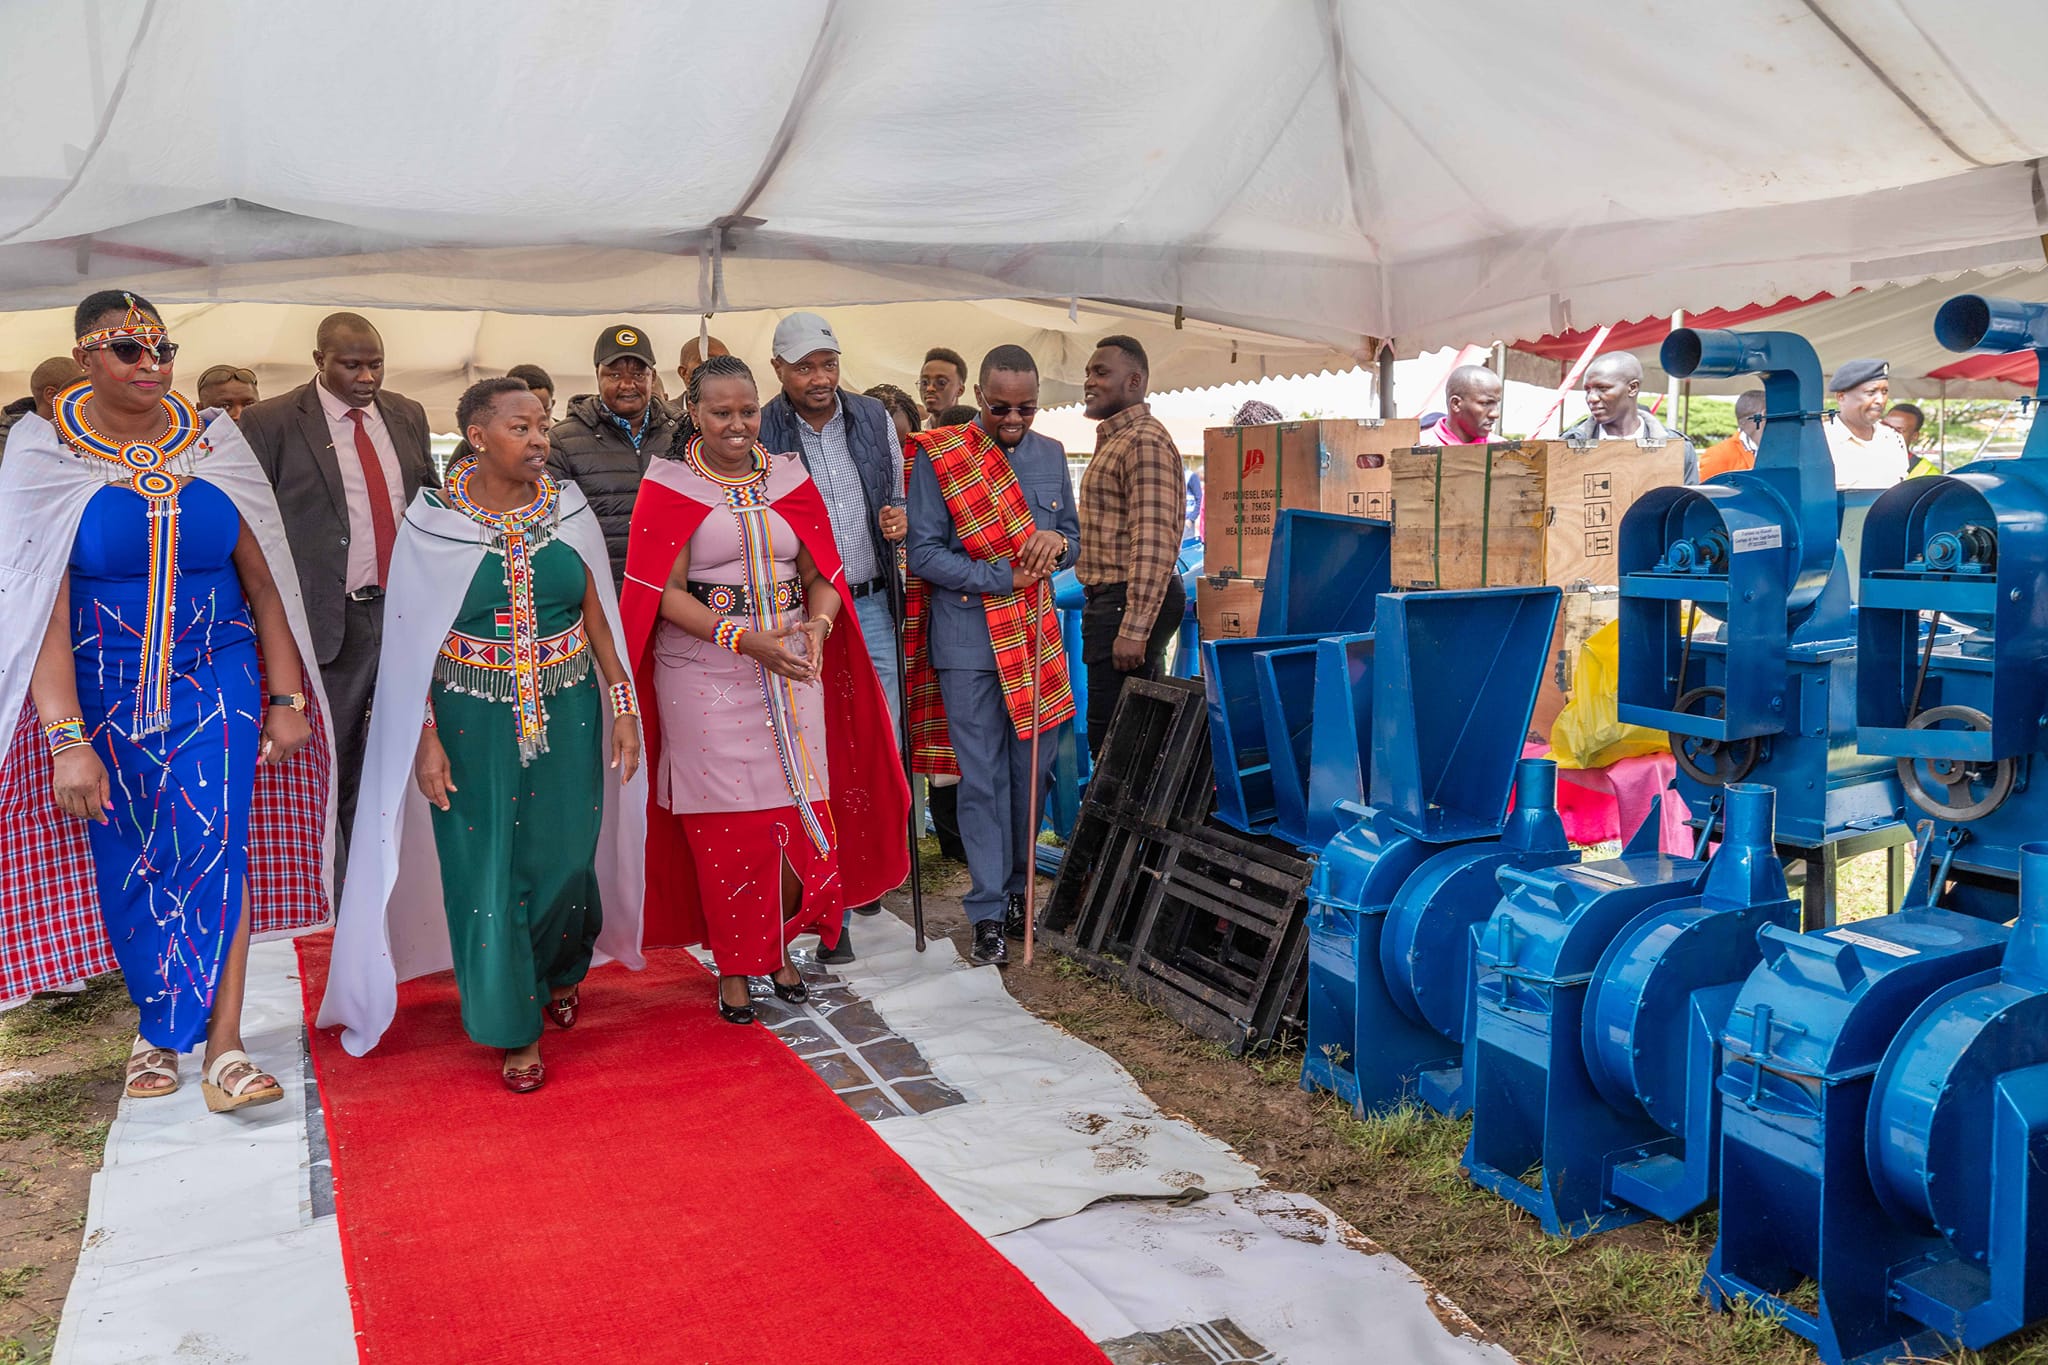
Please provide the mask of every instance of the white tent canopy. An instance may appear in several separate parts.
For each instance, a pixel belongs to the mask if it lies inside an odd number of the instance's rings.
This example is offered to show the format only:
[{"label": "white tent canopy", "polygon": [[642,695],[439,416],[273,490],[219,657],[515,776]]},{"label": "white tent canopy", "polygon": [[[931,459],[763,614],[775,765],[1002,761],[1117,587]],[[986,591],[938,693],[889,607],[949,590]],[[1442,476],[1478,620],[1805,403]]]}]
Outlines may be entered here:
[{"label": "white tent canopy", "polygon": [[1532,336],[1612,319],[2042,262],[2042,192],[2034,159],[2048,152],[2048,114],[2029,55],[2048,46],[2048,8],[2033,0],[1605,0],[1534,6],[1523,0],[1193,0],[1110,6],[1091,0],[771,0],[751,5],[362,0],[343,11],[251,1],[12,0],[0,80],[0,307],[61,307],[95,284],[130,283],[164,304],[234,301],[610,316],[992,298],[1115,299],[1360,353],[1391,337],[1406,351],[1486,336]]},{"label": "white tent canopy", "polygon": [[[1156,390],[1209,386],[1348,367],[1356,359],[1318,344],[1189,321],[1177,328],[1171,315],[1104,305],[994,300],[839,307],[827,310],[845,348],[842,380],[856,390],[887,381],[916,395],[916,378],[927,350],[937,345],[953,348],[973,367],[990,348],[1007,343],[1023,344],[1039,361],[1045,405],[1078,400],[1083,368],[1098,339],[1113,332],[1134,335],[1147,348]],[[608,322],[636,321],[650,336],[671,396],[680,393],[675,368],[683,342],[698,337],[703,320],[690,316],[544,316],[483,312],[366,308],[385,340],[388,387],[423,402],[438,429],[452,430],[455,402],[467,384],[520,363],[538,364],[556,380],[559,399],[593,390],[593,344]],[[309,305],[227,303],[162,305],[180,349],[175,382],[190,395],[207,366],[227,362],[255,370],[263,395],[274,395],[309,379],[316,324],[329,308]],[[0,316],[0,396],[26,393],[29,373],[42,359],[70,351],[71,309],[51,308]],[[723,313],[710,321],[711,333],[754,366],[764,385],[774,382],[767,369],[776,312]]]}]

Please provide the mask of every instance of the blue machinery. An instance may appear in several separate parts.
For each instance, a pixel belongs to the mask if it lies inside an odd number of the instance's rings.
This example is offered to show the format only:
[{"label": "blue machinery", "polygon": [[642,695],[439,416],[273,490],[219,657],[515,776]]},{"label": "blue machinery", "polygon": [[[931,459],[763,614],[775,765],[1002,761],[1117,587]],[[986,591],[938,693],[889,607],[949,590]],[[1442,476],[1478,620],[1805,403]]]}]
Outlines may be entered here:
[{"label": "blue machinery", "polygon": [[[1471,989],[1472,928],[1492,912],[1501,869],[1549,867],[1576,859],[1554,810],[1556,770],[1547,760],[1518,760],[1561,595],[1556,588],[1408,593],[1381,598],[1371,645],[1370,705],[1362,710],[1356,693],[1317,707],[1335,720],[1333,741],[1318,724],[1314,747],[1331,752],[1333,765],[1360,764],[1370,806],[1346,798],[1337,809],[1351,824],[1327,843],[1310,883],[1308,1038],[1302,1085],[1332,1091],[1361,1112],[1383,1110],[1414,1096],[1449,1114],[1470,1106],[1462,1063]],[[1332,683],[1349,674],[1359,642],[1339,637],[1321,645]],[[1371,737],[1365,749],[1336,753],[1363,733]],[[1511,779],[1518,806],[1508,812]]]},{"label": "blue machinery", "polygon": [[[1334,833],[1334,796],[1312,818],[1309,795],[1313,722],[1317,712],[1318,643],[1326,637],[1351,637],[1354,663],[1368,657],[1378,603],[1390,587],[1390,526],[1384,522],[1289,508],[1277,516],[1257,636],[1201,642],[1202,670],[1210,712],[1219,822],[1248,833],[1272,832],[1312,851]],[[1324,787],[1336,781],[1339,796],[1361,796],[1362,745],[1347,759],[1344,777],[1324,773]],[[1331,693],[1330,714],[1354,712],[1349,688],[1341,699]]]},{"label": "blue machinery", "polygon": [[[1723,1026],[1742,982],[1761,959],[1758,931],[1796,928],[1799,917],[1773,844],[1773,792],[1767,787],[1737,783],[1727,787],[1722,841],[1710,864],[1657,854],[1655,819],[1620,859],[1501,874],[1506,897],[1480,936],[1475,1030],[1468,1063],[1474,1074],[1474,1127],[1465,1160],[1474,1182],[1530,1210],[1552,1235],[1576,1236],[1652,1216],[1675,1221],[1711,1202],[1716,1182],[1719,1111],[1713,1100]],[[1531,1168],[1541,1168],[1534,1186],[1521,1179]]]},{"label": "blue machinery", "polygon": [[[1751,781],[1777,789],[1777,838],[1788,854],[1806,859],[1806,921],[1815,928],[1832,909],[1834,870],[1840,859],[1879,847],[1895,848],[1909,838],[1892,763],[1856,752],[1856,630],[1847,572],[1838,544],[1838,507],[1832,460],[1821,423],[1824,392],[1817,357],[1804,338],[1785,332],[1679,331],[1665,341],[1661,361],[1675,376],[1761,374],[1768,408],[1753,470],[1725,474],[1702,486],[1653,489],[1628,510],[1621,527],[1619,718],[1672,733],[1681,792],[1711,832],[1729,782]],[[1715,639],[1695,638],[1695,613],[1723,624]],[[1892,855],[1894,901],[1902,869]]]},{"label": "blue machinery", "polygon": [[[2048,622],[2040,616],[2048,560],[2048,425],[2037,417],[2020,459],[1979,460],[1953,473],[1908,480],[1885,493],[1871,509],[1865,525],[1860,633],[1867,660],[1858,695],[1859,747],[1897,762],[1907,796],[1928,825],[1908,900],[2009,919],[2020,842],[2048,835],[2048,808],[2031,782],[2034,755],[2048,749]],[[1936,337],[1953,351],[2048,351],[2048,307],[1966,295],[1950,300],[1936,315]]]},{"label": "blue machinery", "polygon": [[[1750,1303],[1814,1342],[1828,1365],[1865,1365],[1993,1342],[2048,1315],[2048,800],[2031,780],[2048,737],[2048,425],[2037,423],[2023,455],[1903,483],[1879,497],[1864,523],[1858,611],[1850,609],[1812,350],[1788,334],[1677,333],[1664,351],[1671,374],[1764,374],[1769,414],[1756,470],[1643,497],[1623,521],[1621,719],[1673,732],[1685,791],[1705,815],[1698,859],[1658,854],[1652,832],[1609,861],[1577,863],[1552,812],[1554,769],[1516,757],[1557,599],[1553,590],[1349,595],[1340,620],[1275,618],[1270,636],[1205,649],[1219,775],[1238,819],[1321,851],[1311,888],[1308,1041],[1302,1081],[1369,1113],[1414,1098],[1475,1120],[1466,1162],[1474,1179],[1571,1237],[1647,1217],[1674,1219],[1720,1201],[1720,1233],[1702,1289],[1713,1304]],[[1917,820],[1919,858],[1898,913],[1837,928],[1812,914],[1834,856],[1898,843],[1903,815]],[[2038,351],[2048,378],[2048,308],[1965,296],[1942,308],[1936,333],[1951,350]],[[1806,914],[1787,883],[1787,862],[1807,864]],[[1687,602],[1721,626],[1709,639],[1680,617]],[[1353,522],[1359,583],[1374,556]]]},{"label": "blue machinery", "polygon": [[[1780,1314],[1833,1365],[1987,1345],[2048,1313],[2048,1178],[2048,843],[2048,810],[2030,780],[2034,757],[2048,748],[2048,624],[2038,619],[2048,560],[2048,432],[2038,419],[2020,459],[1980,460],[1952,474],[1908,480],[1879,497],[1864,526],[1858,747],[1894,760],[1920,821],[1920,858],[1901,914],[1830,933],[1765,937],[1765,963],[1742,988],[1724,1040],[1721,1233],[1704,1286],[1715,1303],[1741,1300]],[[1936,336],[1954,351],[2048,351],[2048,307],[1963,295],[1941,308]],[[1819,1285],[1814,1310],[1787,1301],[1803,1279]]]}]

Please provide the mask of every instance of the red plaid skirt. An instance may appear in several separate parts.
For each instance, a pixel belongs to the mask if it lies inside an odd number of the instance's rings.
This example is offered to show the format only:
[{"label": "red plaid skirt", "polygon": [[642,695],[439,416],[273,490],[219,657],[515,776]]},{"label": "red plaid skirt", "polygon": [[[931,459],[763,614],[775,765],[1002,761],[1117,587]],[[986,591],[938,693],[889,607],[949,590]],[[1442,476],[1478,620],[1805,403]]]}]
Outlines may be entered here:
[{"label": "red plaid skirt", "polygon": [[[35,708],[25,700],[15,733],[0,764],[0,1002],[114,970],[116,963],[102,927],[85,825],[58,810],[52,794],[52,765]],[[249,874],[253,933],[263,935],[316,927],[330,919],[322,847],[328,801],[334,789],[326,723],[315,702],[307,708],[314,738],[287,763],[257,767],[250,825]]]}]

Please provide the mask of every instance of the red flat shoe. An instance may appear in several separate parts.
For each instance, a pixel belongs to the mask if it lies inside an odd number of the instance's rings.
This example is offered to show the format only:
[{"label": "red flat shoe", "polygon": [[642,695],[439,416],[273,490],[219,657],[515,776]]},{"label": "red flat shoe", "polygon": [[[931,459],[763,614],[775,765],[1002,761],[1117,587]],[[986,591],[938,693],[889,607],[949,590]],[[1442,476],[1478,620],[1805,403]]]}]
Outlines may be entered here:
[{"label": "red flat shoe", "polygon": [[508,1090],[518,1094],[530,1093],[541,1088],[545,1080],[545,1069],[543,1063],[537,1062],[529,1066],[501,1071],[502,1078]]},{"label": "red flat shoe", "polygon": [[580,1002],[580,987],[559,1000],[551,1000],[543,1007],[547,1017],[559,1027],[566,1030],[574,1026],[578,1018]]}]

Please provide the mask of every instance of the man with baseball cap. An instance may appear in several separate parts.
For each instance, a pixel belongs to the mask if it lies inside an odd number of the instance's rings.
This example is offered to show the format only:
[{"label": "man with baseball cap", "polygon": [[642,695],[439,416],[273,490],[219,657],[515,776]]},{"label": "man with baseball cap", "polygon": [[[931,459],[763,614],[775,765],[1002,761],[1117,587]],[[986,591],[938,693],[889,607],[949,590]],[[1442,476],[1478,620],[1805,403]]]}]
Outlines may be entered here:
[{"label": "man with baseball cap", "polygon": [[551,428],[549,470],[559,480],[575,483],[586,496],[605,534],[616,583],[622,584],[630,519],[640,483],[649,460],[668,452],[676,425],[669,411],[654,399],[655,351],[645,331],[633,323],[614,323],[603,328],[594,348],[597,393],[571,397],[565,417]]},{"label": "man with baseball cap", "polygon": [[1911,460],[1901,433],[1881,421],[1889,398],[1888,361],[1866,357],[1850,361],[1837,368],[1828,385],[1835,398],[1836,413],[1825,425],[1838,489],[1880,489],[1889,487],[1906,477]]},{"label": "man with baseball cap", "polygon": [[[861,631],[900,733],[903,722],[899,689],[898,586],[895,546],[908,532],[903,495],[903,455],[890,414],[881,402],[840,386],[841,345],[829,323],[816,313],[798,312],[781,319],[772,338],[772,364],[782,390],[763,406],[759,440],[768,451],[800,456],[825,502]],[[853,960],[849,937],[842,935],[838,948],[820,958],[827,962]],[[878,905],[856,908],[870,914]]]}]

